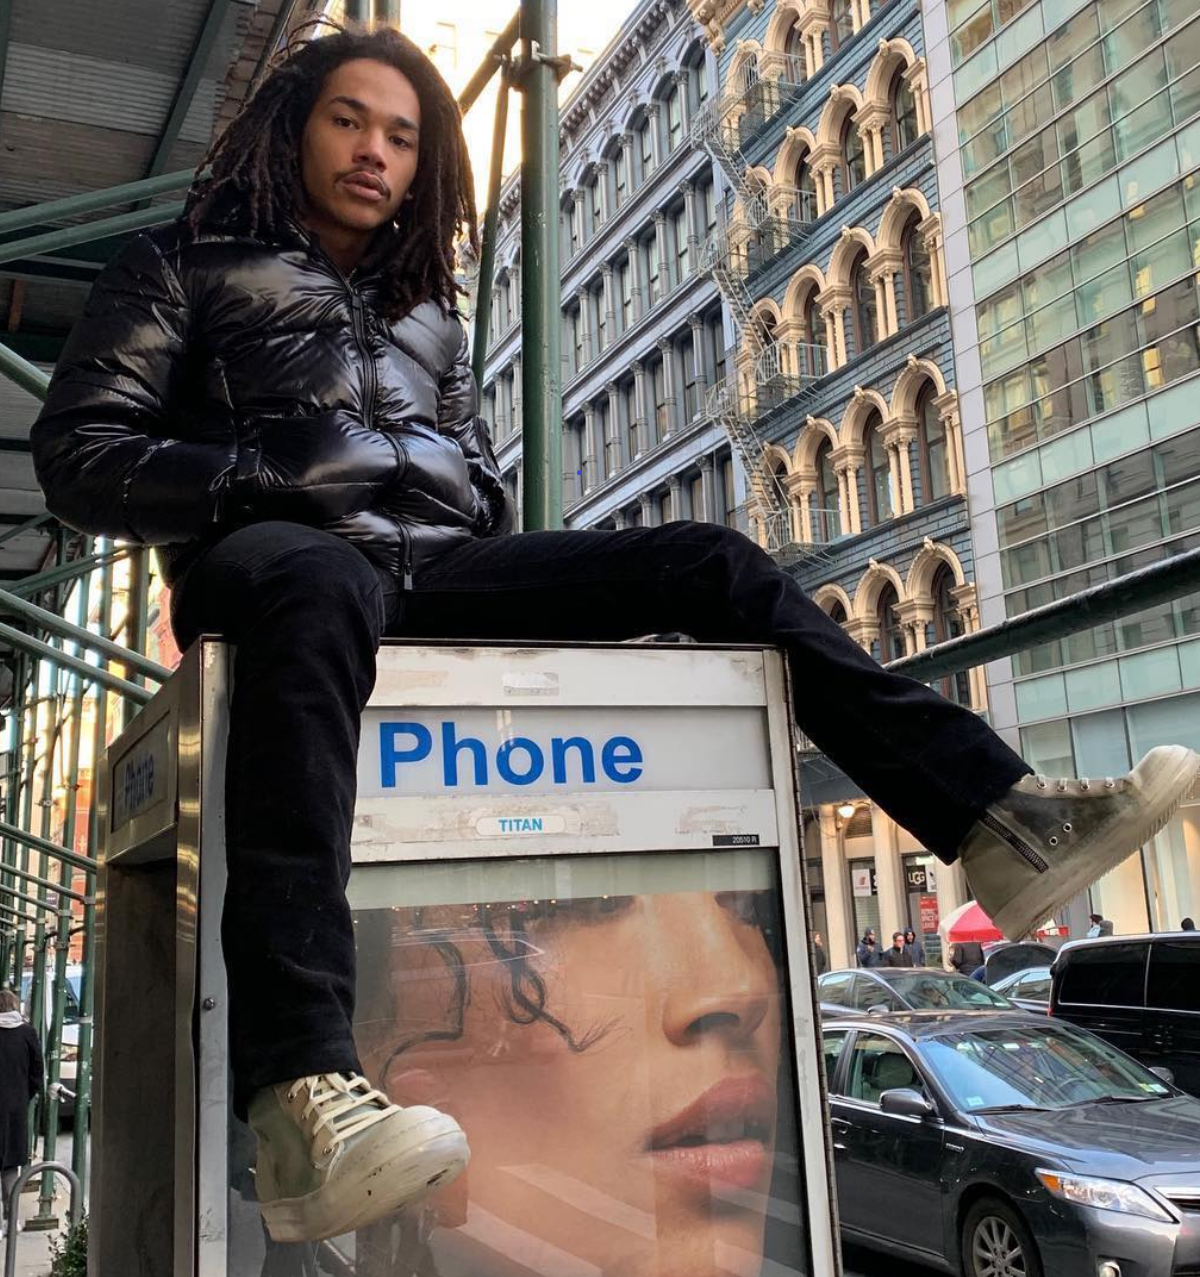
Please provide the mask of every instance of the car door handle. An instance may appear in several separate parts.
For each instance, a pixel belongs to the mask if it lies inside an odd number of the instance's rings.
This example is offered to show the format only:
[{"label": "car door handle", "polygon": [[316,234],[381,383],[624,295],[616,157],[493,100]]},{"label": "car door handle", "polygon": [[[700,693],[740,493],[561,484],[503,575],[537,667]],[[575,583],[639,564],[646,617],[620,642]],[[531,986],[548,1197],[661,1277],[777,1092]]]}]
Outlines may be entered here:
[{"label": "car door handle", "polygon": [[850,1130],[851,1124],[849,1120],[835,1117],[831,1119],[831,1128],[836,1131],[843,1132]]}]

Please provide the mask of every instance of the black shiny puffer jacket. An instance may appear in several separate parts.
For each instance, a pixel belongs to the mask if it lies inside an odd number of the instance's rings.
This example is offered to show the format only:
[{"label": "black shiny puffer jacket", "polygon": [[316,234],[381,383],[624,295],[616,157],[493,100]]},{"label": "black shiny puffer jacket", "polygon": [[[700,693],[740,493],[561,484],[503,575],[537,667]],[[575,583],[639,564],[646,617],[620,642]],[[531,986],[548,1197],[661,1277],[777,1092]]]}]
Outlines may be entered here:
[{"label": "black shiny puffer jacket", "polygon": [[175,581],[205,546],[245,524],[278,518],[319,527],[348,540],[407,585],[414,568],[463,540],[511,531],[511,512],[484,422],[479,417],[464,325],[458,315],[431,300],[390,325],[377,311],[377,281],[368,265],[347,278],[299,225],[277,242],[253,238],[217,224],[192,240],[177,222],[136,237],[99,277],[54,372],[45,406],[32,430],[33,459],[50,511],[76,530],[157,546],[165,577]]}]

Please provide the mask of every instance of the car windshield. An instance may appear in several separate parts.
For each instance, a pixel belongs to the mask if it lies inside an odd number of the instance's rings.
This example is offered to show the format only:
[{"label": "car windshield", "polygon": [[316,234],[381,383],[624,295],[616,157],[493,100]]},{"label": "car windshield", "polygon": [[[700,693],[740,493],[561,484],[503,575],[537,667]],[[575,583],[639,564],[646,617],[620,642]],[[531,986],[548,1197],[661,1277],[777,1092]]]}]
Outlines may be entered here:
[{"label": "car windshield", "polygon": [[959,976],[942,977],[920,972],[896,974],[886,981],[911,1009],[928,1010],[1011,1009],[1013,1004],[978,981]]},{"label": "car windshield", "polygon": [[1061,1109],[1099,1101],[1139,1101],[1169,1095],[1171,1088],[1134,1061],[1099,1040],[1063,1026],[1032,1024],[981,1027],[936,1036],[921,1043],[922,1056],[959,1108],[970,1113],[1010,1109]]}]

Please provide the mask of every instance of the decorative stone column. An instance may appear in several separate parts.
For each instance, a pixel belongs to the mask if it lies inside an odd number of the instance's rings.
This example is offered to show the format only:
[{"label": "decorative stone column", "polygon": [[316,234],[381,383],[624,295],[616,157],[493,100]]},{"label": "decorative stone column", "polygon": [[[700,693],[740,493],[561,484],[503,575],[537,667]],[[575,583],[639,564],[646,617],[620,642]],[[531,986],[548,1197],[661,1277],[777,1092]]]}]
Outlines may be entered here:
[{"label": "decorative stone column", "polygon": [[824,65],[824,38],[829,28],[828,8],[824,4],[808,6],[797,22],[805,53],[805,59],[808,77],[812,78]]},{"label": "decorative stone column", "polygon": [[928,92],[928,76],[925,58],[919,58],[903,72],[903,78],[912,92],[916,106],[918,131],[922,134],[930,132],[932,128],[932,120]]},{"label": "decorative stone column", "polygon": [[919,223],[916,230],[922,237],[924,247],[930,258],[932,302],[934,306],[947,306],[949,301],[945,272],[941,214],[935,213],[928,218]]},{"label": "decorative stone column", "polygon": [[[671,272],[671,260],[668,247],[666,227],[666,213],[660,209],[656,209],[653,213],[653,218],[659,262],[659,275],[660,297],[665,297],[671,290],[672,283]],[[648,299],[653,305],[653,299]]]},{"label": "decorative stone column", "polygon": [[[709,454],[702,457],[699,464],[701,474],[702,510],[699,517],[706,522],[718,522],[716,511],[715,494],[715,470],[713,456]],[[693,510],[693,518],[697,517]]]},{"label": "decorative stone column", "polygon": [[623,530],[627,525],[625,511],[621,509],[615,509],[612,514],[613,523],[616,530]]},{"label": "decorative stone column", "polygon": [[[967,582],[960,586],[953,587],[950,591],[950,596],[955,604],[965,632],[970,633],[976,632],[980,627],[980,618],[976,584],[972,582]],[[985,666],[977,664],[968,671],[971,700],[971,708],[979,712],[986,712],[988,705]]]},{"label": "decorative stone column", "polygon": [[931,401],[946,434],[950,485],[953,492],[965,496],[967,485],[959,405],[956,391],[950,390]]},{"label": "decorative stone column", "polygon": [[836,203],[836,193],[835,172],[841,161],[840,147],[833,143],[820,143],[810,152],[809,165],[815,181],[818,218],[829,211]]},{"label": "decorative stone column", "polygon": [[688,317],[691,328],[695,378],[697,390],[697,398],[699,409],[703,412],[709,382],[705,352],[705,339],[703,318],[696,313]]},{"label": "decorative stone column", "polygon": [[609,164],[605,161],[598,161],[594,166],[595,180],[599,183],[601,218],[601,222],[605,222],[612,216],[608,178]]},{"label": "decorative stone column", "polygon": [[890,126],[890,109],[882,104],[874,104],[857,113],[856,123],[863,141],[867,175],[869,176],[882,167],[886,162],[884,142],[884,130]]},{"label": "decorative stone column", "polygon": [[857,475],[863,463],[864,455],[861,448],[842,445],[832,451],[831,459],[839,484],[839,516],[842,529],[850,535],[862,532]]},{"label": "decorative stone column", "polygon": [[692,117],[691,101],[689,91],[689,84],[690,74],[688,68],[681,68],[671,77],[679,93],[679,99],[681,107],[681,116],[683,133],[686,146],[686,140],[690,132]]},{"label": "decorative stone column", "polygon": [[596,413],[595,406],[591,401],[584,403],[584,426],[582,443],[582,458],[583,486],[585,494],[596,486],[598,471],[598,457],[602,455],[602,447],[598,452],[596,437]]},{"label": "decorative stone column", "polygon": [[657,525],[655,517],[654,504],[648,493],[644,493],[639,496],[639,504],[641,509],[642,519],[642,525],[645,527],[652,527]]},{"label": "decorative stone column", "polygon": [[670,338],[660,337],[656,343],[662,358],[664,385],[666,424],[660,442],[668,438],[677,430],[679,425],[677,409],[676,381],[673,344]]},{"label": "decorative stone column", "polygon": [[818,295],[817,300],[826,323],[830,362],[832,368],[839,368],[847,362],[847,351],[846,313],[851,301],[849,286],[840,284],[826,289]]},{"label": "decorative stone column", "polygon": [[620,469],[621,455],[621,432],[618,385],[610,381],[604,385],[608,398],[608,435],[605,452],[606,460],[605,464],[606,476],[610,478],[616,475]]},{"label": "decorative stone column", "polygon": [[788,501],[792,541],[798,544],[805,544],[809,542],[808,494],[810,489],[806,487],[802,475],[794,471],[784,477],[783,484]]},{"label": "decorative stone column", "polygon": [[682,486],[679,475],[671,475],[668,480],[668,488],[670,497],[671,517],[670,521],[680,521],[682,517],[680,505]]},{"label": "decorative stone column", "polygon": [[648,308],[648,301],[644,298],[641,280],[641,257],[637,240],[633,237],[627,237],[622,242],[627,251],[630,272],[631,292],[633,303],[633,313],[635,322],[643,316]]},{"label": "decorative stone column", "polygon": [[876,252],[867,261],[868,277],[875,286],[882,339],[899,331],[899,324],[896,285],[896,276],[902,265],[900,252],[896,249],[888,248]]},{"label": "decorative stone column", "polygon": [[651,147],[655,171],[661,166],[664,158],[660,124],[660,102],[656,99],[649,102],[645,108],[651,134]]},{"label": "decorative stone column", "polygon": [[920,599],[909,599],[896,606],[895,611],[902,628],[907,654],[911,655],[924,650],[927,645],[927,627],[934,622],[934,610],[932,602]]},{"label": "decorative stone column", "polygon": [[513,382],[512,399],[513,403],[512,424],[514,430],[520,430],[523,426],[523,367],[522,354],[514,354],[513,365]]},{"label": "decorative stone column", "polygon": [[898,498],[901,504],[902,512],[910,512],[916,509],[912,480],[912,446],[916,439],[916,428],[906,426],[896,432],[894,438],[900,469],[901,485]]},{"label": "decorative stone column", "polygon": [[637,415],[636,423],[637,445],[637,455],[641,456],[649,450],[650,442],[649,416],[646,377],[644,363],[640,360],[635,360],[632,364],[635,380],[635,403]]},{"label": "decorative stone column", "polygon": [[895,518],[906,512],[904,505],[901,466],[898,447],[894,440],[883,443],[888,457],[891,488],[893,495],[894,508],[891,512],[891,517]]},{"label": "decorative stone column", "polygon": [[578,252],[582,250],[589,237],[586,233],[586,192],[582,189],[577,189],[572,192],[572,214],[578,247]]},{"label": "decorative stone column", "polygon": [[615,314],[615,303],[613,281],[613,267],[608,261],[601,264],[603,304],[606,322],[606,330],[609,335],[610,344],[617,339],[617,332]]},{"label": "decorative stone column", "polygon": [[696,191],[694,181],[682,181],[678,188],[684,196],[685,204],[685,218],[687,230],[689,270],[694,275],[699,268],[699,252],[700,240],[697,223]]},{"label": "decorative stone column", "polygon": [[581,343],[583,354],[582,366],[589,364],[594,358],[591,329],[590,300],[587,288],[582,287],[577,290],[576,296],[579,307],[579,320]]}]

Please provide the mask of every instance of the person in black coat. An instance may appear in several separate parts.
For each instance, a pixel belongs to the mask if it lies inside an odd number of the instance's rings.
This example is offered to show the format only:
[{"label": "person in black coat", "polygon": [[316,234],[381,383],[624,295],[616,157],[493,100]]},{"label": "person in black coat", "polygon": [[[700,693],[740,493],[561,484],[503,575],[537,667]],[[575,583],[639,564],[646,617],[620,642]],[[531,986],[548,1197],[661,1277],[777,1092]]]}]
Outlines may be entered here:
[{"label": "person in black coat", "polygon": [[28,1106],[43,1084],[43,1056],[37,1036],[32,1027],[20,1014],[18,997],[11,989],[0,990],[0,1180],[2,1184],[4,1229],[8,1227],[8,1205],[10,1196],[21,1169],[29,1157],[28,1130]]},{"label": "person in black coat", "polygon": [[911,968],[915,965],[911,951],[906,947],[904,933],[900,931],[895,931],[892,937],[892,946],[883,953],[879,962],[879,966],[895,968]]},{"label": "person in black coat", "polygon": [[971,976],[976,970],[984,964],[984,955],[982,945],[976,941],[956,942],[952,949],[950,961],[952,967],[961,974]]}]

